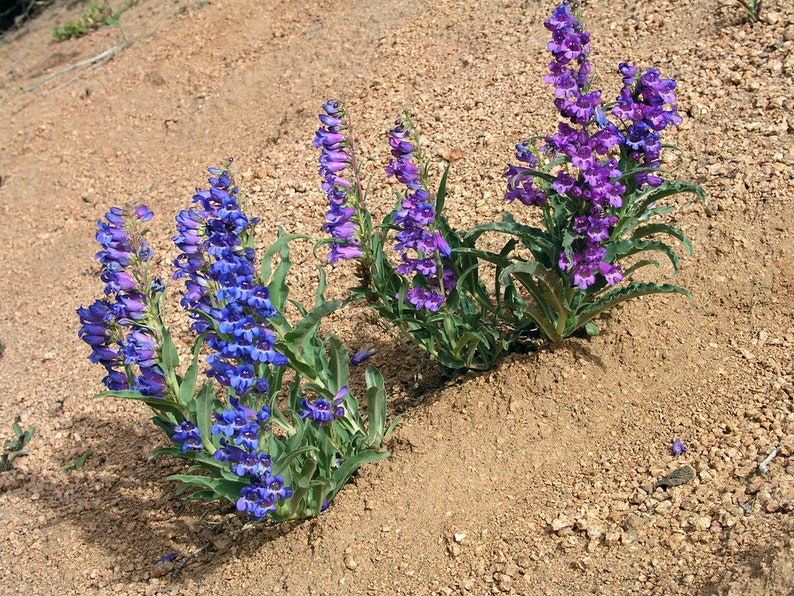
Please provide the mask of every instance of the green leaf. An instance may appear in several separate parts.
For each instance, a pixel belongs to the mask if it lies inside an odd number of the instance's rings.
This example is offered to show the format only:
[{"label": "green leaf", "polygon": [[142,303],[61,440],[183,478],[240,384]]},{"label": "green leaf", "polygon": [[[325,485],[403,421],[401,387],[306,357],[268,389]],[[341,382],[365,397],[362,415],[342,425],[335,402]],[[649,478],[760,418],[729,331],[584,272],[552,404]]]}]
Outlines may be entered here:
[{"label": "green leaf", "polygon": [[166,477],[170,480],[178,481],[190,487],[194,487],[211,491],[217,495],[224,497],[234,503],[240,495],[240,490],[249,484],[246,482],[237,482],[216,478],[212,478],[204,476],[192,475],[179,474]]},{"label": "green leaf", "polygon": [[391,452],[385,451],[381,452],[374,450],[368,450],[357,454],[345,460],[341,466],[334,472],[332,477],[333,493],[334,494],[343,486],[356,471],[360,467],[365,464],[374,462],[385,458],[389,456]]},{"label": "green leaf", "polygon": [[672,247],[660,241],[652,240],[639,239],[635,240],[631,240],[632,248],[623,256],[628,256],[645,252],[660,252],[666,255],[674,268],[674,272],[671,277],[677,274],[679,270],[679,261],[678,256]]},{"label": "green leaf", "polygon": [[61,468],[64,472],[68,471],[72,469],[81,469],[85,464],[88,458],[92,456],[94,451],[90,450],[81,455],[71,462],[67,463]]},{"label": "green leaf", "polygon": [[181,457],[184,455],[180,447],[172,446],[174,447],[168,447],[158,448],[152,451],[147,459],[151,460],[164,455],[169,455],[173,457]]},{"label": "green leaf", "polygon": [[[319,280],[318,285],[315,296],[315,304],[318,305],[322,304],[326,301],[324,294],[327,286],[326,275],[325,270],[321,267],[318,266],[317,269],[319,276]],[[304,317],[306,313],[302,313]]]},{"label": "green leaf", "polygon": [[595,337],[600,335],[600,331],[597,325],[592,321],[588,321],[585,325],[585,330],[589,337]]},{"label": "green leaf", "polygon": [[515,222],[509,214],[505,213],[503,222],[491,222],[473,227],[464,234],[464,244],[471,245],[483,234],[487,232],[494,232],[506,234],[518,237],[529,247],[539,250],[545,253],[554,250],[554,246],[551,238],[547,232],[540,228],[526,225]]},{"label": "green leaf", "polygon": [[368,429],[367,446],[378,449],[382,442],[384,436],[386,416],[386,408],[387,394],[383,377],[376,367],[369,365],[365,371],[365,379],[367,387],[367,407]]},{"label": "green leaf", "polygon": [[181,421],[186,419],[182,405],[179,403],[171,400],[142,395],[139,391],[106,391],[96,395],[95,398],[112,397],[143,402],[155,411],[173,414],[177,420]]},{"label": "green leaf", "polygon": [[624,279],[629,277],[631,274],[640,269],[647,266],[654,266],[657,268],[661,266],[658,261],[651,259],[642,259],[635,262],[629,267],[623,269],[623,275]]},{"label": "green leaf", "polygon": [[[296,239],[310,239],[310,236],[303,234],[282,235],[283,231],[280,228],[278,237],[262,257],[260,269],[262,281],[269,289],[271,303],[279,312],[283,311],[289,292],[289,288],[286,283],[286,277],[292,264],[289,258],[290,252],[289,242]],[[271,273],[272,261],[278,252],[281,259],[275,272]]]},{"label": "green leaf", "polygon": [[547,305],[557,313],[562,314],[568,312],[562,280],[559,275],[555,272],[534,261],[515,263],[504,269],[502,277],[511,276],[516,279],[533,294],[538,306]]},{"label": "green leaf", "polygon": [[645,238],[645,237],[656,234],[665,234],[673,237],[682,242],[689,255],[693,255],[693,248],[691,243],[682,231],[668,224],[656,223],[654,224],[649,224],[636,228],[632,234],[633,239]]},{"label": "green leaf", "polygon": [[294,346],[302,344],[307,335],[315,336],[323,318],[340,307],[341,303],[337,300],[325,302],[315,307],[283,337],[283,342],[290,346]]},{"label": "green leaf", "polygon": [[163,431],[169,439],[170,439],[174,432],[173,428],[175,420],[170,417],[163,417],[159,414],[155,414],[151,419],[152,423]]},{"label": "green leaf", "polygon": [[191,363],[183,378],[179,388],[179,401],[191,412],[195,412],[195,396],[194,396],[198,373],[200,351],[203,345],[205,334],[201,334],[196,340],[193,347],[193,354]]},{"label": "green leaf", "polygon": [[699,198],[701,202],[705,202],[706,198],[705,194],[702,188],[697,184],[684,181],[672,180],[665,180],[662,184],[649,192],[641,199],[645,202],[655,202],[672,195],[683,193],[690,193],[694,194]]},{"label": "green leaf", "polygon": [[446,190],[447,180],[451,165],[447,164],[441,179],[436,195],[436,203],[435,210],[437,214],[441,214],[444,209],[446,194]]},{"label": "green leaf", "polygon": [[284,472],[296,458],[305,453],[320,451],[315,447],[311,445],[305,445],[291,450],[286,458],[281,461],[279,461],[277,467],[274,468],[273,475],[275,476],[283,474]]},{"label": "green leaf", "polygon": [[685,296],[691,299],[691,295],[685,288],[670,284],[660,284],[641,282],[632,282],[626,286],[607,293],[598,300],[588,307],[579,312],[576,321],[576,328],[580,327],[600,314],[618,304],[641,296],[659,293],[677,293]]},{"label": "green leaf", "polygon": [[200,500],[206,502],[210,502],[224,498],[211,490],[199,490],[185,497],[185,501]]},{"label": "green leaf", "polygon": [[212,436],[211,432],[212,424],[212,420],[216,405],[220,405],[215,394],[212,384],[210,381],[204,383],[196,397],[196,426],[198,427],[204,448],[211,455],[216,451],[215,447],[212,441]]},{"label": "green leaf", "polygon": [[349,379],[349,363],[350,359],[347,346],[335,335],[331,335],[328,341],[328,362],[330,378],[332,385],[331,391],[337,392],[343,387],[348,385]]},{"label": "green leaf", "polygon": [[161,348],[161,363],[167,376],[169,371],[176,371],[179,366],[179,359],[175,344],[172,339],[170,331],[167,327],[163,327],[162,332],[163,338]]}]

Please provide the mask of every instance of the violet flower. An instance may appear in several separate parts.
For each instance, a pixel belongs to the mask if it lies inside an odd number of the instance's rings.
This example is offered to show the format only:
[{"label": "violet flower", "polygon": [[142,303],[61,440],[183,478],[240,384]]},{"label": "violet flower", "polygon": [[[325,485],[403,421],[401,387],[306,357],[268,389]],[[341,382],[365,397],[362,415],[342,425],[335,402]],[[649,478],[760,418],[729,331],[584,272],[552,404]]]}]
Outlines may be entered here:
[{"label": "violet flower", "polygon": [[[420,177],[420,168],[412,162],[416,144],[404,119],[398,119],[390,133],[390,145],[393,158],[385,168],[387,177],[394,177],[407,187],[408,191],[402,199],[400,206],[395,212],[392,220],[397,232],[395,249],[401,252],[402,263],[395,270],[403,277],[413,276],[413,285],[406,293],[405,298],[418,310],[426,309],[432,312],[439,310],[443,304],[448,293],[456,285],[456,277],[449,261],[451,249],[438,230],[435,223],[436,215],[433,197],[425,188]],[[418,279],[423,283],[417,286]]]},{"label": "violet flower", "polygon": [[[318,129],[313,142],[314,147],[321,149],[319,174],[323,179],[322,187],[328,198],[329,206],[323,230],[332,236],[328,257],[331,263],[337,263],[339,259],[348,260],[356,259],[364,254],[360,240],[360,222],[357,216],[357,208],[362,208],[362,190],[357,178],[355,159],[352,142],[347,136],[348,126],[344,119],[345,114],[341,103],[336,100],[329,100],[322,106],[324,113],[319,116],[322,126]],[[341,176],[342,172],[348,168],[353,168],[354,179],[352,182]]]},{"label": "violet flower", "polygon": [[178,234],[172,238],[182,252],[174,262],[177,269],[173,278],[187,278],[182,301],[183,307],[191,310],[194,331],[207,334],[206,343],[213,352],[205,360],[210,367],[206,374],[234,392],[238,398],[251,392],[261,395],[268,393],[268,384],[263,371],[257,372],[261,365],[284,366],[287,359],[273,348],[277,338],[266,322],[278,314],[270,301],[268,288],[258,284],[255,254],[244,240],[259,220],[255,218],[249,219],[238,204],[238,191],[227,169],[210,168],[210,189],[197,191],[193,198],[196,206],[176,216]]}]

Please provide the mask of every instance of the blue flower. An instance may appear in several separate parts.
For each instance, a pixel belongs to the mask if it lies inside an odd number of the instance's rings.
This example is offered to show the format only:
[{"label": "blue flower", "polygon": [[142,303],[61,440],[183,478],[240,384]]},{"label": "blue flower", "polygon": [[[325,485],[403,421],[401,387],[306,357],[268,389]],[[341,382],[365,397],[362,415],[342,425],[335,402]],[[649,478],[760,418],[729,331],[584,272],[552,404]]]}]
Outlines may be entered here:
[{"label": "blue flower", "polygon": [[354,366],[358,366],[363,362],[371,357],[375,352],[375,348],[369,348],[360,350],[350,355],[350,363]]},{"label": "blue flower", "polygon": [[206,334],[206,342],[213,352],[206,360],[210,367],[205,373],[239,397],[253,391],[260,395],[268,392],[267,379],[257,375],[259,363],[280,366],[286,364],[286,358],[274,349],[276,337],[266,321],[279,315],[270,300],[268,289],[258,283],[255,251],[249,245],[250,235],[258,219],[249,217],[239,208],[238,191],[228,169],[210,168],[209,189],[197,190],[193,198],[196,206],[177,215],[177,234],[172,238],[182,252],[173,263],[177,268],[173,278],[186,278],[181,305],[191,311],[194,331]]},{"label": "blue flower", "polygon": [[215,422],[212,427],[211,431],[213,435],[223,435],[227,437],[235,437],[247,427],[249,423],[255,416],[254,411],[245,405],[241,405],[237,399],[232,398],[229,400],[232,407],[215,414]]},{"label": "blue flower", "polygon": [[174,443],[182,443],[182,453],[192,450],[199,451],[203,450],[203,444],[201,440],[199,429],[190,421],[185,421],[180,424],[172,427],[175,432],[171,438]]},{"label": "blue flower", "polygon": [[319,426],[326,426],[335,420],[344,416],[346,411],[342,405],[343,401],[349,390],[345,385],[336,395],[331,403],[323,398],[318,398],[313,403],[305,398],[300,401],[301,411],[299,416],[303,419],[309,419]]},{"label": "blue flower", "polygon": [[94,256],[103,266],[100,278],[105,284],[104,292],[108,299],[97,301],[87,308],[76,309],[82,325],[77,335],[93,348],[89,359],[104,366],[107,372],[102,382],[111,390],[137,390],[148,396],[162,397],[166,389],[166,379],[159,365],[159,347],[154,332],[149,328],[153,295],[165,290],[161,279],[148,277],[146,263],[151,257],[151,250],[143,238],[142,224],[150,220],[154,214],[146,207],[141,206],[131,209],[111,208],[103,221],[98,221],[96,237],[102,249]]},{"label": "blue flower", "polygon": [[[419,167],[412,162],[416,148],[415,140],[407,122],[400,118],[390,132],[390,145],[393,158],[385,168],[387,177],[394,177],[408,189],[393,217],[392,221],[397,232],[395,249],[401,252],[402,263],[395,269],[401,276],[408,277],[418,274],[412,281],[413,285],[406,293],[405,298],[418,310],[437,311],[443,304],[447,295],[455,286],[456,278],[449,261],[451,249],[436,227],[436,215],[433,197],[423,186]],[[409,256],[409,251],[415,251],[416,257]]]}]

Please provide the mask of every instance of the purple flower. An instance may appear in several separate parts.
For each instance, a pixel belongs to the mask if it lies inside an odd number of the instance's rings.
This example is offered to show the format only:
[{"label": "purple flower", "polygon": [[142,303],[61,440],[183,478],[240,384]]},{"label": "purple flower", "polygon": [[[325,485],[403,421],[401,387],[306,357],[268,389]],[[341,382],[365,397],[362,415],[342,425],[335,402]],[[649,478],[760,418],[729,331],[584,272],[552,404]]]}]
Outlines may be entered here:
[{"label": "purple flower", "polygon": [[366,349],[360,350],[350,355],[350,363],[355,366],[359,365],[372,356],[375,352],[375,348],[368,348]]},{"label": "purple flower", "polygon": [[177,269],[173,278],[186,278],[185,289],[182,294],[182,306],[190,310],[194,322],[192,326],[197,333],[206,333],[206,342],[213,352],[205,359],[211,368],[204,372],[239,397],[252,391],[258,394],[268,393],[268,381],[256,373],[258,364],[284,365],[287,359],[273,348],[277,338],[269,327],[268,320],[278,315],[270,299],[268,288],[258,283],[255,251],[248,245],[253,228],[259,220],[247,216],[238,205],[238,191],[227,169],[210,168],[209,190],[196,190],[193,200],[197,204],[192,209],[183,211],[176,217],[178,233],[172,238],[182,252],[174,262]]},{"label": "purple flower", "polygon": [[211,429],[212,435],[220,435],[236,438],[248,425],[255,417],[253,410],[245,405],[241,405],[237,399],[231,397],[230,402],[231,408],[227,409],[215,414],[215,422]]},{"label": "purple flower", "polygon": [[[398,274],[407,278],[416,275],[412,280],[413,287],[406,291],[405,298],[418,310],[436,311],[442,306],[449,291],[455,286],[456,278],[449,262],[452,251],[450,245],[443,237],[437,227],[434,199],[426,189],[420,175],[420,167],[412,162],[416,148],[414,135],[405,120],[400,119],[395,122],[395,128],[390,131],[390,145],[393,158],[385,168],[387,177],[394,177],[408,188],[393,216],[392,221],[397,231],[395,249],[401,252],[401,263],[396,269]],[[433,298],[426,296],[427,290],[415,282],[422,280],[429,286],[439,291],[431,293]],[[523,159],[531,159],[522,152]],[[414,257],[409,251],[415,251]]]},{"label": "purple flower", "polygon": [[[360,243],[361,232],[357,209],[362,207],[362,190],[357,177],[355,158],[352,143],[346,136],[347,128],[344,110],[340,102],[335,100],[330,100],[323,105],[324,114],[320,114],[321,127],[316,133],[313,145],[322,151],[319,160],[320,168],[319,173],[323,179],[322,188],[326,192],[329,203],[329,208],[323,230],[333,238],[327,258],[334,264],[340,259],[349,260],[361,257],[364,253]],[[356,179],[352,183],[341,176],[342,171],[351,168]]]},{"label": "purple flower", "polygon": [[334,420],[342,417],[346,414],[342,405],[349,388],[345,385],[336,395],[332,403],[323,398],[318,398],[313,403],[304,398],[300,402],[301,409],[300,416],[303,419],[310,419],[318,426],[322,427],[328,425]]},{"label": "purple flower", "polygon": [[142,224],[151,220],[153,214],[146,206],[140,206],[131,209],[111,208],[103,221],[98,221],[96,237],[102,249],[94,256],[103,266],[100,278],[105,284],[104,292],[107,298],[95,302],[87,308],[76,309],[82,326],[77,334],[93,349],[88,359],[103,366],[108,371],[102,382],[111,390],[137,390],[148,396],[162,397],[166,389],[165,375],[159,366],[159,346],[149,326],[152,297],[163,290],[162,279],[147,276],[146,262],[151,258],[151,250],[143,238]]},{"label": "purple flower", "polygon": [[674,456],[680,456],[688,451],[684,444],[678,438],[674,438],[672,446],[672,452]]},{"label": "purple flower", "polygon": [[250,486],[244,487],[241,491],[241,495],[236,504],[237,511],[246,513],[255,519],[261,519],[276,511],[277,501],[288,499],[293,495],[292,489],[283,485],[283,476],[269,476],[263,479],[254,478]]}]

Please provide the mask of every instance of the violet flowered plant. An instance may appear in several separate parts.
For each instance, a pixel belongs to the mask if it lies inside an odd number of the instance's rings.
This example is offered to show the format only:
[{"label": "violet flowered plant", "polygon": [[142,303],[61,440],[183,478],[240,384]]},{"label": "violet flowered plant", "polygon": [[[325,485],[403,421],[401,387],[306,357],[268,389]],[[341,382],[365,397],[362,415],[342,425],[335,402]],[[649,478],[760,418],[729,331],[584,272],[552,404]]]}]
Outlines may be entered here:
[{"label": "violet flowered plant", "polygon": [[530,261],[511,256],[512,264],[499,260],[504,267],[502,275],[527,292],[516,296],[515,312],[518,319],[530,318],[547,338],[556,342],[584,328],[592,335],[598,332],[592,320],[618,303],[652,293],[690,294],[680,286],[628,280],[636,271],[648,265],[660,266],[658,262],[643,255],[655,251],[668,257],[676,273],[680,264],[676,252],[663,238],[677,239],[691,255],[691,244],[679,229],[649,220],[672,212],[674,207],[659,203],[663,198],[686,191],[704,199],[703,190],[696,184],[664,179],[660,164],[662,131],[681,122],[676,108],[675,81],[664,79],[656,68],[642,72],[625,62],[619,65],[623,86],[615,102],[603,105],[601,91],[592,89],[592,69],[588,59],[590,38],[574,13],[574,5],[565,0],[544,24],[553,36],[548,46],[553,58],[545,81],[554,86],[555,106],[563,119],[554,135],[517,144],[516,158],[522,164],[508,166],[506,201],[541,210],[542,228],[518,225],[508,213],[504,222],[480,226],[469,233],[469,240],[491,230],[516,236],[533,255]]},{"label": "violet flowered plant", "polygon": [[462,235],[448,225],[444,211],[448,169],[442,176],[435,192],[430,191],[429,166],[424,157],[416,129],[407,111],[398,119],[389,134],[390,160],[384,169],[385,177],[395,179],[404,190],[397,193],[397,204],[378,226],[372,224],[373,215],[365,205],[365,191],[359,177],[359,161],[343,104],[329,99],[320,115],[321,126],[313,144],[322,151],[319,159],[323,190],[327,193],[329,209],[324,230],[332,236],[319,244],[330,244],[329,259],[334,264],[340,259],[356,261],[360,285],[352,290],[351,299],[363,299],[410,340],[449,368],[489,369],[509,349],[523,330],[511,325],[511,315],[501,294],[500,267],[496,267],[495,294],[480,279],[477,259],[465,245]]},{"label": "violet flowered plant", "polygon": [[[323,318],[341,306],[339,302],[324,299],[325,280],[322,274],[311,311],[293,301],[299,320],[293,325],[286,317],[288,289],[284,280],[291,266],[289,243],[302,236],[279,236],[258,264],[252,244],[257,218],[249,218],[227,166],[211,169],[210,188],[196,191],[193,207],[179,213],[174,241],[180,251],[173,278],[184,279],[181,304],[190,313],[197,336],[188,368],[181,374],[177,350],[164,319],[164,283],[149,273],[151,251],[144,240],[143,224],[153,216],[147,208],[111,209],[105,222],[100,222],[97,237],[103,250],[98,253],[107,297],[78,310],[82,324],[80,335],[92,348],[91,360],[105,367],[106,396],[143,401],[154,411],[153,422],[165,432],[174,446],[158,449],[151,456],[168,454],[191,462],[189,472],[169,477],[182,483],[179,490],[192,489],[189,499],[226,499],[250,519],[282,521],[300,519],[321,513],[360,466],[387,456],[380,443],[393,427],[386,428],[386,395],[383,379],[374,367],[366,368],[367,423],[361,416],[358,400],[349,391],[349,350],[337,336],[323,337],[319,331]],[[203,354],[206,380],[198,383]],[[285,370],[292,370],[290,383],[283,382]]]}]

